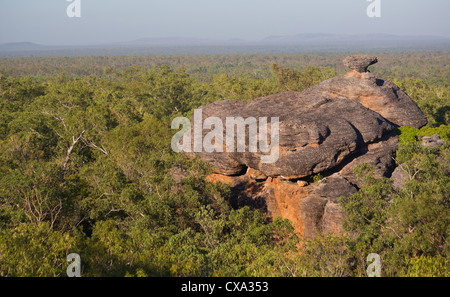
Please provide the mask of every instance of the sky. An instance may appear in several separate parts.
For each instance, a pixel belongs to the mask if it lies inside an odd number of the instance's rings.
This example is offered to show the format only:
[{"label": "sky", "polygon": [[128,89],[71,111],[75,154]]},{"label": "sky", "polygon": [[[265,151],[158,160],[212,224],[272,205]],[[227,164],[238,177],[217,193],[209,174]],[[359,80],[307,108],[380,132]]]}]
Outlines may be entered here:
[{"label": "sky", "polygon": [[397,35],[430,35],[450,37],[450,0],[371,0],[381,2],[381,17],[370,18],[367,14],[368,0],[71,0],[80,2],[81,17],[68,17],[66,9],[72,3],[67,0],[0,0],[0,44],[12,42],[32,42],[45,45],[92,45],[105,43],[130,41],[142,38],[165,37],[209,38],[222,40],[236,38],[252,41],[256,41],[272,35],[292,35],[305,33],[358,34],[386,33]]}]

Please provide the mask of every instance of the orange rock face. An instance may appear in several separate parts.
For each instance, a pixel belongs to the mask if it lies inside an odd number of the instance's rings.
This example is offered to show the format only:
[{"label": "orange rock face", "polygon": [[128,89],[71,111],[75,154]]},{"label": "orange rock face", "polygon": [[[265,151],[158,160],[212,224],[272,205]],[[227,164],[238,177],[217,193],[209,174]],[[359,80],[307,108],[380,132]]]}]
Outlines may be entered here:
[{"label": "orange rock face", "polygon": [[301,199],[303,199],[308,196],[308,190],[304,187],[300,187],[296,184],[287,182],[280,181],[279,179],[275,179],[269,178],[265,183],[266,200],[268,215],[272,218],[280,217],[291,221],[296,232],[304,234],[304,218],[300,204]]},{"label": "orange rock face", "polygon": [[249,205],[262,211],[271,219],[278,217],[290,220],[296,232],[306,238],[312,238],[320,232],[330,233],[337,235],[342,234],[342,221],[344,218],[344,214],[340,209],[339,205],[328,200],[314,193],[317,184],[310,184],[306,186],[299,186],[297,183],[286,181],[280,178],[274,178],[268,177],[264,182],[258,182],[251,178],[254,172],[249,170],[246,175],[233,177],[217,174],[210,175],[207,179],[211,182],[222,182],[231,186],[234,191],[237,201],[237,206]]},{"label": "orange rock face", "polygon": [[238,181],[236,177],[223,175],[219,174],[212,174],[208,176],[207,175],[206,179],[208,182],[213,183],[222,182],[222,183],[230,185],[231,187],[236,186],[236,184]]}]

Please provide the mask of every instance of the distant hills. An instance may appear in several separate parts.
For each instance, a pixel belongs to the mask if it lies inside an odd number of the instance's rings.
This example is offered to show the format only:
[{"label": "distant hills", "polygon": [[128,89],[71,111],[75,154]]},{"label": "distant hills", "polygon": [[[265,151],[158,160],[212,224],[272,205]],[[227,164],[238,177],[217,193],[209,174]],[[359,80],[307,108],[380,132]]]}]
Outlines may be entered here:
[{"label": "distant hills", "polygon": [[167,37],[165,38],[144,38],[132,41],[112,44],[114,45],[139,46],[190,46],[213,45],[225,45],[246,44],[250,42],[240,39],[228,39],[224,40],[212,39],[189,38],[179,37]]},{"label": "distant hills", "polygon": [[445,41],[449,42],[450,38],[448,38],[437,36],[400,36],[389,34],[362,34],[356,35],[334,34],[296,34],[298,35],[276,36],[271,36],[262,40],[263,43],[297,44],[306,43],[327,43],[356,42],[378,42],[419,41]]},{"label": "distant hills", "polygon": [[33,50],[37,50],[46,48],[46,47],[41,45],[30,42],[18,42],[16,43],[12,43],[0,44],[0,51],[14,51]]},{"label": "distant hills", "polygon": [[17,43],[12,43],[0,44],[0,52],[4,52],[25,51],[36,51],[55,50],[66,49],[73,48],[71,49],[80,48],[85,48],[90,46],[66,46],[62,45],[58,46],[51,46],[38,44],[30,42],[15,42]]},{"label": "distant hills", "polygon": [[202,53],[287,53],[332,50],[346,50],[386,48],[424,49],[429,48],[450,49],[450,38],[435,36],[400,36],[388,34],[364,34],[356,35],[334,34],[296,34],[298,35],[270,36],[258,41],[249,41],[235,38],[222,40],[218,39],[209,39],[178,37],[145,38],[129,41],[92,45],[76,46],[65,45],[51,46],[38,44],[30,42],[24,42],[0,44],[0,57],[11,56],[25,56],[100,55],[141,54],[153,54]]}]

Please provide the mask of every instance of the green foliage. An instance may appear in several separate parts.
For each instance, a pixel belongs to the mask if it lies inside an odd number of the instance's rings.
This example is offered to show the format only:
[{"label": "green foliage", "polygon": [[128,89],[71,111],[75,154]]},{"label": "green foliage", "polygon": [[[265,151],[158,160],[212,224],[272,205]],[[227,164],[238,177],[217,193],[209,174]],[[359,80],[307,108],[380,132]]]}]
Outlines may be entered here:
[{"label": "green foliage", "polygon": [[409,78],[402,81],[401,82],[397,81],[397,85],[402,89],[413,99],[428,118],[428,126],[433,127],[437,127],[441,125],[450,125],[450,89],[448,83],[448,75],[447,77],[447,83],[429,84],[421,79],[417,79]]},{"label": "green foliage", "polygon": [[[4,75],[0,76],[0,276],[65,276],[67,254],[77,252],[82,258],[82,276],[365,276],[365,256],[373,251],[382,255],[385,275],[429,276],[448,276],[449,185],[448,164],[450,155],[448,146],[431,150],[419,146],[419,137],[438,133],[448,142],[448,69],[429,68],[423,61],[436,64],[442,56],[429,53],[425,58],[412,55],[397,66],[398,55],[383,55],[395,65],[387,68],[376,65],[375,71],[399,78],[395,82],[407,91],[427,114],[430,124],[420,130],[407,127],[399,128],[401,141],[396,161],[404,164],[410,177],[403,190],[394,190],[389,179],[376,179],[371,166],[362,165],[355,170],[364,182],[360,192],[341,201],[347,213],[348,236],[336,237],[323,234],[312,240],[300,240],[289,221],[276,218],[270,223],[260,211],[248,208],[234,209],[229,205],[230,189],[226,185],[208,183],[204,177],[212,171],[209,165],[173,152],[170,146],[173,133],[169,125],[175,116],[190,116],[193,109],[213,101],[231,99],[248,101],[254,98],[288,90],[300,91],[346,71],[341,64],[342,55],[321,55],[182,56],[178,57],[146,56],[10,59],[0,59]],[[426,79],[419,79],[417,64],[427,73]],[[323,177],[319,174],[312,178],[316,182]],[[182,174],[174,173],[176,167]]]},{"label": "green foliage", "polygon": [[358,177],[363,179],[363,187],[355,194],[347,198],[341,198],[341,201],[347,214],[347,217],[344,223],[345,228],[356,232],[356,241],[359,246],[369,245],[378,248],[382,248],[377,240],[384,230],[382,224],[387,218],[387,209],[390,204],[389,199],[393,191],[392,185],[390,179],[379,179],[375,177],[375,170],[374,166],[366,164],[360,164],[355,169],[355,173]]},{"label": "green foliage", "polygon": [[[432,150],[414,143],[401,145],[402,162],[408,177],[403,189],[393,190],[391,180],[386,178],[378,179],[374,178],[373,168],[366,165],[360,165],[355,169],[364,179],[364,184],[359,192],[348,198],[341,198],[340,202],[348,215],[345,226],[350,231],[354,233],[353,249],[358,258],[373,252],[380,254],[384,260],[384,275],[391,276],[407,274],[413,276],[424,276],[448,274],[448,267],[443,264],[440,257],[447,257],[450,251],[448,242],[450,226],[450,182],[448,162],[449,149],[448,145],[438,150]],[[363,273],[362,262],[359,266],[360,275]],[[439,271],[436,267],[445,267]]]},{"label": "green foliage", "polygon": [[397,132],[399,135],[399,139],[400,143],[414,143],[414,142],[418,141],[418,139],[419,129],[418,129],[414,127],[404,126],[399,128],[398,128]]},{"label": "green foliage", "polygon": [[434,257],[426,256],[422,256],[415,258],[411,258],[407,260],[408,269],[400,274],[403,277],[450,277],[450,271],[448,267],[450,266],[450,261],[447,257],[443,257],[439,255]]},{"label": "green foliage", "polygon": [[232,99],[246,101],[276,93],[281,92],[282,90],[281,86],[272,78],[265,80],[255,79],[249,76],[231,76],[227,74],[214,75],[212,86],[211,84],[212,92],[213,92],[220,96],[220,99]]},{"label": "green foliage", "polygon": [[346,277],[353,276],[353,269],[352,264],[349,260],[353,257],[353,253],[349,247],[348,242],[348,238],[344,236],[340,237],[336,237],[329,235],[320,235],[312,240],[305,242],[302,247],[303,254],[298,258],[298,270],[296,274],[297,276],[306,277]]},{"label": "green foliage", "polygon": [[67,266],[66,256],[71,253],[71,251],[79,249],[78,244],[82,235],[77,232],[65,233],[51,229],[48,223],[44,222],[39,224],[29,223],[23,223],[12,229],[5,229],[0,232],[0,276],[23,277],[59,277],[65,275]]},{"label": "green foliage", "polygon": [[325,177],[321,176],[323,175],[319,173],[313,176],[313,182],[316,183],[323,179]]},{"label": "green foliage", "polygon": [[426,126],[420,129],[419,133],[418,134],[419,137],[435,135],[433,134],[439,134],[441,138],[442,139],[448,142],[449,140],[450,142],[450,125],[443,125],[434,128]]},{"label": "green foliage", "polygon": [[324,80],[326,80],[336,76],[336,71],[328,67],[320,68],[316,67],[308,66],[303,72],[283,67],[276,64],[273,64],[271,68],[272,73],[273,73],[284,91],[288,90],[293,91],[302,91]]},{"label": "green foliage", "polygon": [[412,143],[419,140],[420,137],[427,136],[431,136],[435,134],[440,135],[441,139],[446,141],[450,141],[450,125],[440,125],[442,126],[431,128],[433,127],[426,126],[420,129],[420,130],[414,127],[405,126],[398,128],[399,139],[401,143]]}]

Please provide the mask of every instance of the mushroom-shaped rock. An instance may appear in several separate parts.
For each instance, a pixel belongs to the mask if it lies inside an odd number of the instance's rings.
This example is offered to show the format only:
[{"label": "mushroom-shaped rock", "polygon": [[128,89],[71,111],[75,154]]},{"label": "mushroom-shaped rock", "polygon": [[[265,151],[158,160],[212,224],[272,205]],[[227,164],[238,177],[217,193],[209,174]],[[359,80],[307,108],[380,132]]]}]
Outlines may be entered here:
[{"label": "mushroom-shaped rock", "polygon": [[368,72],[368,67],[378,62],[378,58],[376,56],[364,55],[352,55],[354,56],[349,56],[344,59],[344,65],[351,69],[360,73]]}]

